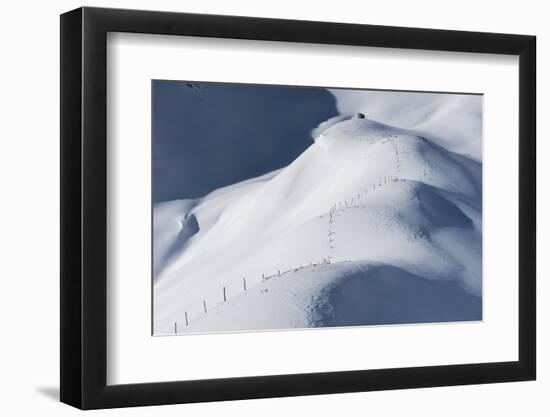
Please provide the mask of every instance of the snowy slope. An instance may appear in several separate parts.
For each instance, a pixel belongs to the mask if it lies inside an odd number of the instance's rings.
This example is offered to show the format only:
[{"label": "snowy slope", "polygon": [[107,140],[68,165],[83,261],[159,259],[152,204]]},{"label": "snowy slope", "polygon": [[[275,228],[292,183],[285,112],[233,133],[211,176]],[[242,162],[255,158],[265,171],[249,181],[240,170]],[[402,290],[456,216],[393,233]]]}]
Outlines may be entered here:
[{"label": "snowy slope", "polygon": [[[314,143],[284,169],[216,191],[200,199],[173,201],[156,205],[154,212],[155,247],[154,316],[154,334],[204,331],[222,331],[368,324],[481,319],[481,165],[477,160],[450,151],[422,135],[423,131],[402,129],[367,119],[342,118],[317,129]],[[385,298],[408,308],[388,310]],[[437,117],[424,121],[426,126],[439,123]],[[361,293],[363,298],[355,299],[348,294]]]},{"label": "snowy slope", "polygon": [[482,109],[482,97],[478,95],[467,95],[428,93],[409,93],[398,91],[352,90],[332,89],[331,92],[336,99],[337,108],[342,115],[351,115],[361,111],[376,120],[396,126],[413,129],[420,134],[451,151],[465,155],[478,161],[482,160],[482,125],[481,121]]}]

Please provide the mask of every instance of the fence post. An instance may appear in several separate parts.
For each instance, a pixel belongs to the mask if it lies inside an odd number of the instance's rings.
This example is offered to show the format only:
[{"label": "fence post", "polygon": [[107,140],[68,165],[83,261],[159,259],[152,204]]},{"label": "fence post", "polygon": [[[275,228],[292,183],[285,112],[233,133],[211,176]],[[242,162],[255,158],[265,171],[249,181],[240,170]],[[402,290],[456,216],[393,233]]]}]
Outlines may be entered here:
[{"label": "fence post", "polygon": [[227,299],[226,298],[226,288],[227,287],[223,286],[223,295],[224,301],[225,303]]},{"label": "fence post", "polygon": [[186,326],[188,326],[188,319],[187,312],[185,312],[185,318]]},{"label": "fence post", "polygon": [[203,304],[205,315],[207,312],[206,301],[203,299]]},{"label": "fence post", "polygon": [[244,276],[243,279],[243,285],[244,291],[247,291],[246,282],[246,280]]},{"label": "fence post", "polygon": [[174,322],[174,333],[177,334],[177,322]]}]

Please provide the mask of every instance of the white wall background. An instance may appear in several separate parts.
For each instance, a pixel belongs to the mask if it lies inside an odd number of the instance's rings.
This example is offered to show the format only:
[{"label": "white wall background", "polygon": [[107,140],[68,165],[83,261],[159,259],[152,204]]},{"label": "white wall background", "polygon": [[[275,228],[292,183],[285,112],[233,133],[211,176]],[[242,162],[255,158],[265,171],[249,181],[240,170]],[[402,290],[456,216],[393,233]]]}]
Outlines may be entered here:
[{"label": "white wall background", "polygon": [[[0,293],[0,315],[2,335],[0,346],[0,409],[3,415],[76,415],[78,411],[57,402],[58,391],[59,227],[59,167],[59,14],[82,5],[79,1],[61,0],[54,2],[25,1],[3,3],[0,41],[2,50],[0,102],[0,188],[3,194],[0,209],[1,279],[4,284]],[[541,166],[549,151],[542,138],[549,133],[549,122],[542,120],[550,92],[544,72],[549,73],[550,33],[543,2],[532,0],[517,2],[484,2],[463,0],[451,3],[433,0],[367,2],[342,0],[334,2],[283,0],[264,2],[249,0],[205,0],[193,2],[158,0],[89,1],[85,5],[302,19],[531,34],[538,35],[539,187],[539,361],[537,382],[291,398],[99,411],[95,415],[165,416],[186,414],[196,416],[237,416],[296,414],[398,415],[447,416],[482,415],[548,415],[550,408],[546,395],[550,388],[550,363],[545,352],[549,352],[550,332],[548,324],[550,287],[545,279],[550,272],[550,265],[544,258],[550,247],[550,221],[540,213],[550,210],[549,194],[542,192],[545,181],[550,179],[550,168]]]}]

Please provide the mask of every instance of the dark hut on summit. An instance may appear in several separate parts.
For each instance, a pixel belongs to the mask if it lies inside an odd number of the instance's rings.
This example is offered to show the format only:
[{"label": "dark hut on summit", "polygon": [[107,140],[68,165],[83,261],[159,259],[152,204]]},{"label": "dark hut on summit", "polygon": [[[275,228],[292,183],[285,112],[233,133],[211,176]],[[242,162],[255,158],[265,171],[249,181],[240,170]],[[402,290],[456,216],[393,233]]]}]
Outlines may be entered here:
[{"label": "dark hut on summit", "polygon": [[357,111],[356,117],[359,119],[366,119],[366,117],[364,113],[358,112]]}]

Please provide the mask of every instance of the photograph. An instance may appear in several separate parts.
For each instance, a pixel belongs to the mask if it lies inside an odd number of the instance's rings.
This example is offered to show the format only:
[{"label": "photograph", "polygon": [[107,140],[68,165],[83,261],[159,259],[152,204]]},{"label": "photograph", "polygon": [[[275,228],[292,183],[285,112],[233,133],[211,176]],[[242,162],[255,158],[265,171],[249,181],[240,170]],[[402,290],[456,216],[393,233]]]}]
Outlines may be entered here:
[{"label": "photograph", "polygon": [[483,95],[475,92],[438,92],[252,84],[152,79],[152,335],[159,336],[360,326],[482,321],[482,241]]}]

